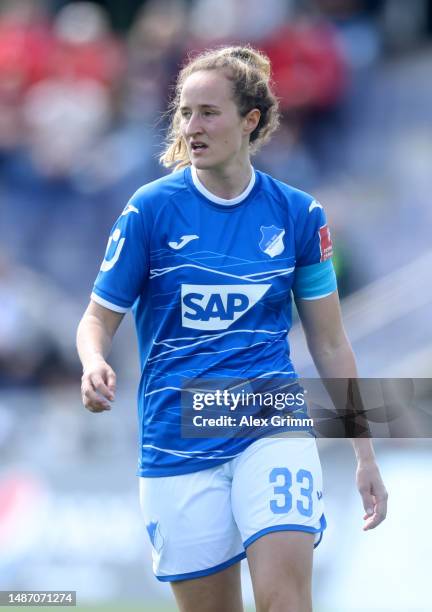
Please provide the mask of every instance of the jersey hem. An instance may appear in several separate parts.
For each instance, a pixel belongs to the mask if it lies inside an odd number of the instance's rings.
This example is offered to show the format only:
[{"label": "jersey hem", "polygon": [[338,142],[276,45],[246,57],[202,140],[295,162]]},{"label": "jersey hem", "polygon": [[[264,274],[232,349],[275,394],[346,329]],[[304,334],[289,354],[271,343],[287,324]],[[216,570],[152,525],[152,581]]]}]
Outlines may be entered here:
[{"label": "jersey hem", "polygon": [[[174,476],[202,471],[208,469],[221,465],[234,459],[242,453],[246,449],[242,449],[235,455],[219,460],[218,459],[207,461],[203,463],[190,465],[189,461],[186,466],[175,468],[141,468],[136,471],[136,476],[150,478],[157,477]],[[251,440],[252,442],[256,440]]]},{"label": "jersey hem", "polygon": [[[198,464],[187,461],[178,467],[140,468],[135,472],[137,477],[151,478],[166,477],[193,473],[206,470],[223,464],[233,460],[243,453],[250,445],[259,440],[273,437],[268,430],[266,434],[255,437],[247,437],[248,444],[242,448],[236,453],[228,457],[203,461]],[[313,428],[308,428],[296,431],[295,434],[301,434],[309,436],[315,440],[317,436]],[[276,437],[280,434],[292,431],[292,427],[288,426],[279,431]]]}]

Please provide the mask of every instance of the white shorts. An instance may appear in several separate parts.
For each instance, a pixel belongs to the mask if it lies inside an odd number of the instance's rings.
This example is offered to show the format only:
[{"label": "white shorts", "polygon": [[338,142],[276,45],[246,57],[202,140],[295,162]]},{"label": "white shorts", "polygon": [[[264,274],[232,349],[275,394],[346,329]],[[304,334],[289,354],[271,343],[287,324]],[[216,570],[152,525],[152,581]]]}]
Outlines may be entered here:
[{"label": "white shorts", "polygon": [[270,532],[290,530],[315,533],[315,546],[319,545],[326,523],[323,511],[321,467],[315,441],[311,438],[263,438],[253,443],[236,458],[216,467],[192,473],[165,477],[140,477],[140,504],[152,545],[153,571],[160,581],[174,581],[200,577],[217,572],[245,558],[247,547],[260,537]]}]

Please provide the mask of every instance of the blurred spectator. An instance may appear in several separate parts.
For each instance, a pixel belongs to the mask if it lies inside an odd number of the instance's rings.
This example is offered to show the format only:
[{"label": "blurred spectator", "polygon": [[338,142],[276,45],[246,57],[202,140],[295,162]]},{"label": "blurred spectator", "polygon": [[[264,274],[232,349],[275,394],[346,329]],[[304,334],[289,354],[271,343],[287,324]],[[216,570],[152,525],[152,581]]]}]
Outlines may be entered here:
[{"label": "blurred spectator", "polygon": [[260,47],[267,53],[272,63],[273,77],[283,116],[281,130],[272,140],[261,159],[266,169],[280,178],[301,186],[305,189],[312,189],[319,179],[338,163],[334,143],[340,129],[339,110],[345,98],[349,72],[336,29],[322,18],[311,15],[305,15],[289,23],[282,24],[260,43]]},{"label": "blurred spectator", "polygon": [[432,4],[431,0],[411,0],[407,2],[403,0],[387,0],[384,5],[382,24],[382,29],[388,51],[404,51],[417,46],[424,41],[427,32],[428,20],[432,23]]},{"label": "blurred spectator", "polygon": [[62,78],[69,78],[74,80],[89,79],[99,82],[109,87],[114,87],[118,82],[126,68],[126,59],[123,46],[120,40],[116,38],[110,30],[108,16],[102,7],[91,2],[77,2],[66,6],[58,13],[53,24],[55,44],[50,61],[50,75]]},{"label": "blurred spectator", "polygon": [[386,0],[313,0],[313,2],[322,13],[333,19],[338,19],[342,20],[351,18],[358,15],[373,16],[377,15],[382,8]]},{"label": "blurred spectator", "polygon": [[0,15],[0,143],[0,149],[18,150],[24,144],[23,156],[28,150],[35,174],[50,177],[68,176],[85,151],[95,143],[112,124],[115,114],[115,100],[126,63],[124,46],[109,30],[108,19],[102,8],[91,2],[81,2],[69,5],[61,9],[52,23],[46,21],[43,3],[9,3]]},{"label": "blurred spectator", "polygon": [[323,20],[314,20],[304,19],[291,24],[285,24],[273,31],[270,37],[262,41],[260,46],[268,55],[272,63],[273,75],[277,94],[280,98],[282,111],[302,108],[325,109],[338,104],[344,92],[346,72],[344,58],[335,31]]},{"label": "blurred spectator", "polygon": [[196,49],[217,42],[239,41],[254,43],[268,36],[281,24],[291,19],[295,8],[295,0],[268,0],[264,3],[260,0],[197,0],[192,9],[189,22],[189,27],[193,42],[187,46]]},{"label": "blurred spectator", "polygon": [[[163,119],[168,102],[168,93],[184,55],[184,45],[187,14],[185,2],[177,0],[148,1],[137,15],[126,40],[128,52],[128,69],[123,82],[120,108],[114,125],[94,147],[88,147],[79,160],[72,177],[75,188],[81,193],[91,194],[108,188],[112,190],[137,176],[137,186],[161,172],[156,160],[164,135]],[[128,186],[123,197],[128,198],[132,188]]]},{"label": "blurred spectator", "polygon": [[109,126],[112,119],[112,111],[108,90],[104,85],[94,80],[81,78],[77,80],[69,79],[46,79],[29,89],[23,104],[23,111],[26,127],[26,138],[34,168],[41,174],[52,177],[69,175],[84,153]]},{"label": "blurred spectator", "polygon": [[124,110],[128,118],[147,122],[155,120],[160,112],[166,110],[168,93],[185,53],[186,24],[187,16],[185,1],[180,0],[153,0],[147,2],[135,20],[128,37],[129,59],[129,75],[127,93]]},{"label": "blurred spectator", "polygon": [[77,315],[63,295],[46,279],[26,268],[13,265],[0,252],[0,386],[15,385],[35,385],[52,383],[57,384],[77,377],[80,370],[74,356],[74,328]]},{"label": "blurred spectator", "polygon": [[39,173],[48,176],[68,176],[83,156],[111,126],[114,116],[114,93],[124,72],[125,58],[122,46],[109,30],[108,18],[101,7],[89,2],[79,2],[65,7],[58,13],[53,25],[53,49],[49,64],[49,77],[34,85],[27,93],[23,106],[28,146],[33,164]]},{"label": "blurred spectator", "polygon": [[46,76],[48,68],[48,59],[52,51],[53,45],[47,17],[45,10],[45,2],[38,1],[22,0],[22,2],[3,2],[0,6],[0,154],[15,149],[20,143],[23,135],[20,111],[20,106],[24,95],[29,86]]},{"label": "blurred spectator", "polygon": [[346,60],[349,66],[354,69],[366,68],[375,62],[380,54],[381,46],[381,37],[377,18],[380,14],[384,4],[384,0],[313,0],[320,13],[328,18],[339,30],[340,40]]}]

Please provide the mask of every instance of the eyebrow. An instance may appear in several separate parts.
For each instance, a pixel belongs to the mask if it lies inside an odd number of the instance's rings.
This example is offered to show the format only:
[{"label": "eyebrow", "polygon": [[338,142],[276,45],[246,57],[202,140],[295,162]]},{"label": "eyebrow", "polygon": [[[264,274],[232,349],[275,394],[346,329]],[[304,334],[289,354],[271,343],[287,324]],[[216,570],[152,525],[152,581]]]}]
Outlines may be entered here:
[{"label": "eyebrow", "polygon": [[[212,104],[199,104],[198,107],[201,108],[207,108],[218,109],[220,108],[216,105]],[[179,109],[180,111],[188,109],[189,111],[190,107],[186,105],[182,105]]]}]

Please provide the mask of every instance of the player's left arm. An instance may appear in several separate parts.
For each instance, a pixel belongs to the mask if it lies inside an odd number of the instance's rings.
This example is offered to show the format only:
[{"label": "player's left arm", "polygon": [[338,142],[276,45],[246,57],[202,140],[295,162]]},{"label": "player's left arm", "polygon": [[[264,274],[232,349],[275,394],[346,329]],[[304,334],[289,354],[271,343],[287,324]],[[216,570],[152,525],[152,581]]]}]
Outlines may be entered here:
[{"label": "player's left arm", "polygon": [[[336,290],[329,295],[316,299],[296,299],[296,304],[305,334],[309,350],[319,373],[322,378],[357,378],[358,374],[354,354],[343,325],[338,294]],[[356,477],[358,489],[362,498],[365,513],[364,517],[365,523],[363,528],[365,531],[373,528],[380,524],[386,516],[388,495],[381,477],[377,464],[371,440],[367,438],[353,438],[352,442],[357,461],[357,470]]]}]

